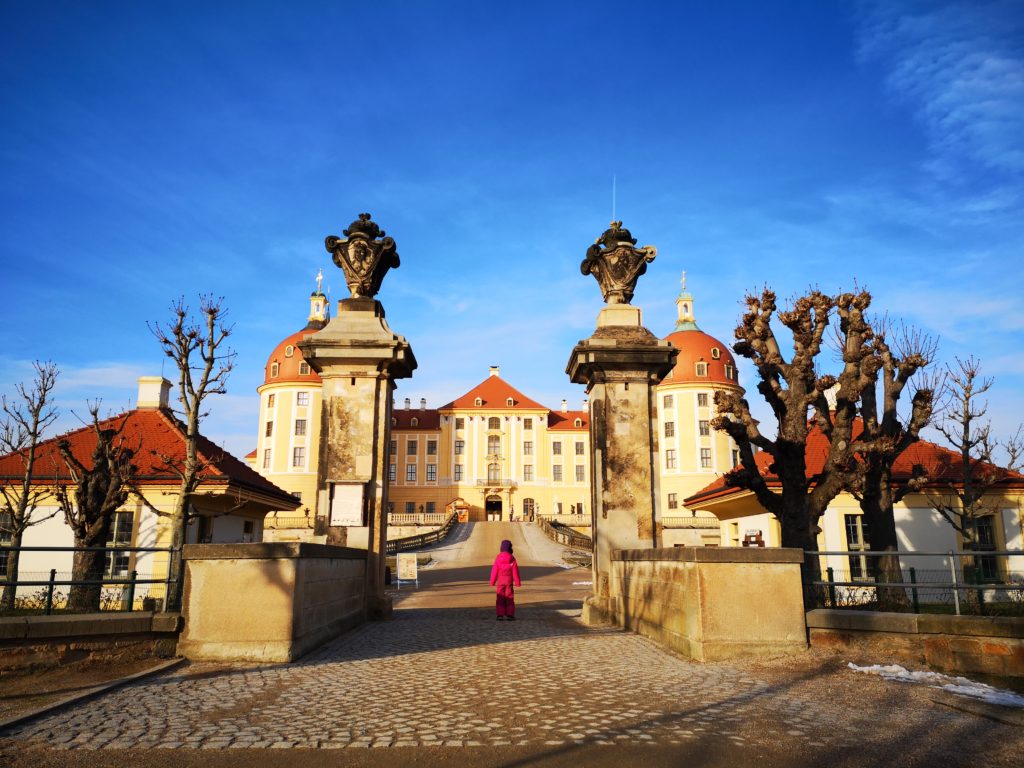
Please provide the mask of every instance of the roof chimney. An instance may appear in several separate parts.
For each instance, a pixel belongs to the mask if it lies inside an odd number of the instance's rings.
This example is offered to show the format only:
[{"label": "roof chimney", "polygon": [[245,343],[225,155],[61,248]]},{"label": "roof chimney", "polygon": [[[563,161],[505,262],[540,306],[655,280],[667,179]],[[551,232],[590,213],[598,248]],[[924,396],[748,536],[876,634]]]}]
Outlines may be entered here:
[{"label": "roof chimney", "polygon": [[561,402],[561,412],[565,413],[566,412],[568,411],[568,405],[567,400],[563,399]]},{"label": "roof chimney", "polygon": [[426,398],[421,398],[420,403],[420,410],[422,411],[426,409]]},{"label": "roof chimney", "polygon": [[161,376],[144,376],[138,378],[138,394],[137,409],[148,409],[167,408],[169,403],[169,393],[171,385],[170,381]]},{"label": "roof chimney", "polygon": [[496,377],[500,375],[500,369],[498,365],[493,365],[489,367],[489,376]]},{"label": "roof chimney", "polygon": [[408,397],[404,399],[404,406],[405,410],[409,410],[410,409],[411,401]]}]

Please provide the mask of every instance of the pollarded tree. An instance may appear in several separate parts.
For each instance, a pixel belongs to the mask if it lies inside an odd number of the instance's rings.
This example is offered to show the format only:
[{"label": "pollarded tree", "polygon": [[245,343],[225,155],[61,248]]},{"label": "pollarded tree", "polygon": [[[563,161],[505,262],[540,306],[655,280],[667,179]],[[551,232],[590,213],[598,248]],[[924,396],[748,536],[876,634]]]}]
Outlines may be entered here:
[{"label": "pollarded tree", "polygon": [[45,431],[57,419],[58,411],[52,402],[52,394],[59,373],[55,363],[36,361],[32,364],[36,374],[30,386],[20,382],[16,387],[16,397],[9,400],[5,395],[0,400],[0,454],[10,454],[19,457],[22,469],[19,477],[0,481],[0,537],[8,540],[10,549],[4,552],[6,563],[6,581],[0,601],[0,608],[6,611],[14,607],[22,541],[26,530],[55,516],[59,510],[41,512],[38,507],[48,491],[34,482],[37,475],[37,449]]},{"label": "pollarded tree", "polygon": [[[222,307],[223,299],[201,294],[199,319],[192,318],[183,297],[171,305],[172,319],[167,325],[152,323],[149,328],[159,342],[167,357],[171,358],[178,370],[177,395],[181,407],[173,410],[182,423],[185,435],[185,453],[183,461],[162,455],[165,467],[180,478],[179,493],[171,514],[171,544],[178,552],[186,539],[186,533],[192,517],[192,499],[201,481],[201,474],[207,465],[198,450],[200,420],[207,415],[204,404],[208,396],[226,393],[226,381],[233,367],[235,352],[225,345],[233,327],[223,323],[228,311]],[[171,608],[176,606],[176,596],[171,595]]]},{"label": "pollarded tree", "polygon": [[[931,506],[962,536],[966,550],[982,546],[980,521],[998,512],[1000,504],[998,485],[1024,470],[1024,433],[1019,425],[1013,437],[1001,442],[992,435],[990,423],[986,420],[987,405],[984,396],[994,383],[994,379],[982,377],[980,360],[971,357],[946,367],[946,402],[938,429],[959,456],[959,461],[950,466],[927,468],[933,478],[928,495]],[[996,453],[1002,449],[1006,460],[997,465]]]},{"label": "pollarded tree", "polygon": [[[919,381],[913,378],[933,362],[937,346],[931,338],[917,331],[904,327],[895,332],[895,340],[891,345],[888,340],[890,325],[885,318],[875,322],[874,348],[879,362],[876,378],[862,390],[859,408],[862,430],[855,438],[853,448],[858,460],[853,466],[849,489],[858,500],[866,523],[869,551],[891,553],[871,560],[876,579],[882,583],[899,583],[903,580],[898,553],[899,549],[893,507],[909,493],[919,490],[928,477],[923,467],[916,467],[912,479],[895,482],[892,469],[904,451],[919,439],[920,432],[931,420],[936,383],[931,378]],[[880,607],[897,607],[907,602],[904,589],[877,589]],[[910,412],[904,417],[899,413],[900,398],[913,380],[918,382],[910,402]]]},{"label": "pollarded tree", "polygon": [[133,487],[137,470],[133,462],[135,452],[121,435],[126,421],[116,424],[108,420],[102,423],[99,418],[99,402],[89,404],[91,424],[96,440],[89,465],[75,455],[68,439],[59,440],[58,449],[69,473],[70,483],[56,486],[56,496],[67,523],[73,531],[75,549],[71,579],[88,583],[73,585],[69,591],[68,608],[73,611],[94,611],[100,609],[101,589],[105,568],[106,546],[115,514],[127,500]]},{"label": "pollarded tree", "polygon": [[[760,297],[747,295],[747,310],[735,332],[734,351],[753,362],[758,375],[757,389],[769,404],[778,424],[775,438],[765,435],[750,410],[748,401],[737,393],[720,391],[714,396],[718,414],[712,426],[729,434],[739,449],[742,467],[726,476],[728,484],[753,491],[760,505],[780,520],[783,546],[815,551],[820,518],[830,503],[848,483],[853,461],[852,436],[860,392],[870,384],[877,370],[873,331],[862,317],[872,298],[866,291],[830,297],[816,290],[794,301],[791,308],[777,312],[777,318],[792,336],[792,354],[786,359],[771,324],[778,309],[774,292],[765,288]],[[817,362],[833,310],[839,311],[842,369],[839,376],[819,374]],[[817,427],[827,440],[827,452],[815,474],[808,473],[807,444],[812,427]],[[778,478],[780,489],[772,489],[755,461],[755,448],[771,457],[769,472]],[[816,578],[820,571],[817,558],[805,559],[805,577]]]}]

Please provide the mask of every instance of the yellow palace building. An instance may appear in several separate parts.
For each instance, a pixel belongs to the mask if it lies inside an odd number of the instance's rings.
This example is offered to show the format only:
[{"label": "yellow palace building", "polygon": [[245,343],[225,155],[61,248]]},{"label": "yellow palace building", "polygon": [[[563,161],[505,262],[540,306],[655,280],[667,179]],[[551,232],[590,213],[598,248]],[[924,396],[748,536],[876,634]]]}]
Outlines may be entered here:
[{"label": "yellow palace building", "polygon": [[[555,410],[539,403],[501,378],[499,367],[491,366],[485,379],[471,389],[440,408],[428,408],[425,399],[415,404],[408,398],[393,407],[388,473],[391,525],[414,522],[406,515],[440,515],[458,511],[468,521],[527,519],[553,517],[582,528],[590,524],[591,466],[588,410],[570,410],[565,400]],[[718,522],[698,526],[686,521],[696,516],[682,507],[682,500],[704,487],[737,463],[735,447],[727,436],[710,429],[716,389],[739,389],[735,360],[726,346],[696,326],[693,296],[686,290],[684,286],[676,301],[678,318],[675,329],[665,338],[681,350],[675,367],[657,389],[659,490],[659,516],[665,520],[664,544],[719,544]],[[264,384],[259,387],[260,417],[257,447],[247,458],[252,466],[274,484],[290,492],[300,504],[299,510],[266,517],[266,539],[312,538],[314,527],[321,402],[321,379],[303,359],[297,342],[325,325],[327,318],[327,299],[319,289],[311,295],[307,326],[281,340],[267,359]],[[350,529],[350,543],[357,544],[360,536]]]}]

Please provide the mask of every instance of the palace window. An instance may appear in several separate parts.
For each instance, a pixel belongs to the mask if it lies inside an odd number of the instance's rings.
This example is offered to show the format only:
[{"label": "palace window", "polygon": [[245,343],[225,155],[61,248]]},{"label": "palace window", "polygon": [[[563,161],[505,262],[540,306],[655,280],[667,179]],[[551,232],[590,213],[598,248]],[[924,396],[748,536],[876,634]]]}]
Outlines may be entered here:
[{"label": "palace window", "polygon": [[309,375],[311,370],[309,364],[305,362],[301,362],[299,368],[299,375]]},{"label": "palace window", "polygon": [[465,419],[462,417],[457,417],[455,420],[455,427],[458,431],[464,429],[465,425]]},{"label": "palace window", "polygon": [[267,407],[272,408],[275,406],[276,396],[274,393],[268,395],[267,403]]},{"label": "palace window", "polygon": [[481,398],[477,397],[474,401],[474,405],[478,407],[482,406],[483,402]]},{"label": "palace window", "polygon": [[552,443],[552,451],[553,455],[562,455],[562,445],[560,441],[556,441]]},{"label": "palace window", "polygon": [[703,362],[699,362],[695,364],[695,369],[696,375],[702,377],[707,376],[707,363]]},{"label": "palace window", "polygon": [[436,503],[432,501],[428,501],[426,504],[426,514],[435,514],[436,510]]},{"label": "palace window", "polygon": [[552,478],[554,482],[562,482],[562,465],[554,465],[552,468]]},{"label": "palace window", "polygon": [[578,418],[577,417],[574,421],[574,426],[578,428],[583,426],[583,424],[582,419]]},{"label": "palace window", "polygon": [[[109,550],[118,546],[131,547],[134,516],[132,512],[118,512],[114,514],[106,544]],[[129,571],[131,553],[123,551],[112,551],[105,554],[104,576],[110,578],[127,576]]]},{"label": "palace window", "polygon": [[388,477],[389,482],[395,482],[397,477],[397,465],[393,463],[389,464]]},{"label": "palace window", "polygon": [[699,420],[699,432],[701,436],[709,436],[710,433],[709,422],[708,420]]},{"label": "palace window", "polygon": [[411,426],[413,427],[417,427],[418,425],[418,418],[416,417],[412,417],[411,420]]},{"label": "palace window", "polygon": [[454,475],[453,477],[454,481],[458,482],[463,480],[463,470],[464,468],[462,464],[455,464],[454,467]]},{"label": "palace window", "polygon": [[665,452],[665,465],[666,469],[673,469],[677,468],[677,451],[674,449],[667,449]]},{"label": "palace window", "polygon": [[668,509],[678,509],[678,499],[676,493],[668,493]]},{"label": "palace window", "polygon": [[265,431],[265,437],[272,437],[273,433],[273,422],[274,421],[270,420],[266,422]]},{"label": "palace window", "polygon": [[575,478],[577,482],[585,482],[585,467],[582,465],[575,465]]},{"label": "palace window", "polygon": [[732,458],[732,467],[734,468],[740,466],[741,461],[740,457],[740,453],[739,449],[734,448],[731,452]]},{"label": "palace window", "polygon": [[488,438],[488,443],[487,454],[490,456],[501,456],[501,439],[499,435],[490,435]]},{"label": "palace window", "polygon": [[13,521],[12,516],[8,513],[0,513],[0,577],[6,578],[8,574],[9,560],[9,551],[1,546],[5,544],[9,545],[13,538]]},{"label": "palace window", "polygon": [[264,469],[270,469],[271,463],[271,449],[264,449],[263,466]]},{"label": "palace window", "polygon": [[427,440],[427,455],[432,456],[437,454],[437,440]]},{"label": "palace window", "polygon": [[[996,550],[996,538],[993,515],[986,515],[974,519],[974,541],[964,548],[982,552],[990,552]],[[998,581],[999,577],[996,556],[979,554],[973,557],[975,573],[975,577],[986,582]]]},{"label": "palace window", "polygon": [[295,430],[294,432],[296,436],[305,436],[307,427],[307,419],[295,419]]},{"label": "palace window", "polygon": [[299,468],[303,467],[305,464],[305,447],[301,446],[293,447],[292,467]]},{"label": "palace window", "polygon": [[487,430],[499,430],[501,427],[501,421],[499,417],[491,417],[488,419]]},{"label": "palace window", "polygon": [[406,464],[406,482],[416,482],[417,478],[417,466],[414,464]]},{"label": "palace window", "polygon": [[279,363],[275,362],[271,364],[271,369],[270,374],[272,378],[279,376]]},{"label": "palace window", "polygon": [[711,468],[712,464],[711,448],[700,448],[700,459],[702,468]]},{"label": "palace window", "polygon": [[523,454],[529,456],[533,455],[533,441],[524,441],[523,446]]},{"label": "palace window", "polygon": [[489,483],[496,483],[500,482],[500,465],[497,463],[489,463],[487,469],[487,479]]},{"label": "palace window", "polygon": [[301,391],[296,394],[296,406],[309,406],[309,392],[305,391]]},{"label": "palace window", "polygon": [[417,452],[417,440],[407,440],[407,455],[414,456]]},{"label": "palace window", "polygon": [[523,478],[524,482],[532,482],[534,479],[534,466],[531,464],[524,464],[523,467]]},{"label": "palace window", "polygon": [[464,440],[455,440],[454,445],[454,451],[455,455],[460,455],[464,453],[465,444]]},{"label": "palace window", "polygon": [[669,409],[673,407],[674,401],[674,395],[665,395],[663,398],[663,408]]},{"label": "palace window", "polygon": [[437,464],[426,464],[426,481],[437,481]]},{"label": "palace window", "polygon": [[532,498],[524,498],[522,504],[523,515],[528,518],[532,517],[535,513],[536,509],[535,500]]},{"label": "palace window", "polygon": [[506,403],[507,407],[513,407],[514,405],[514,400],[511,396],[506,399]]},{"label": "palace window", "polygon": [[[870,548],[869,544],[868,527],[862,515],[848,514],[844,516],[847,545],[847,550],[852,553],[868,551]],[[867,556],[850,554],[849,559],[850,579],[865,579],[870,578],[870,574]]]},{"label": "palace window", "polygon": [[675,425],[673,421],[669,421],[664,423],[664,437],[673,437],[675,434]]},{"label": "palace window", "polygon": [[524,418],[523,422],[523,426],[524,430],[533,430],[533,418]]},{"label": "palace window", "polygon": [[397,440],[393,439],[390,441],[389,452],[391,456],[397,454]]},{"label": "palace window", "polygon": [[415,514],[415,501],[407,501],[405,504],[405,514]]},{"label": "palace window", "polygon": [[581,441],[577,441],[575,444],[575,455],[584,455],[585,449],[585,444]]},{"label": "palace window", "polygon": [[709,401],[707,393],[698,393],[697,397],[697,401],[698,407],[708,407]]},{"label": "palace window", "polygon": [[726,378],[731,380],[735,378],[735,372],[733,366],[727,364],[724,366],[725,374]]}]

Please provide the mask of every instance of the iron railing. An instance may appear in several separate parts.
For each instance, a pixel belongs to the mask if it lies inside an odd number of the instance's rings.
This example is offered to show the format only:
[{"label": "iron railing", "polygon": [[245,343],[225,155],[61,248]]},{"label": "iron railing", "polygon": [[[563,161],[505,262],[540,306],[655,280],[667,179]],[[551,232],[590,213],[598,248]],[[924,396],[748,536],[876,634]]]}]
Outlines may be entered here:
[{"label": "iron railing", "polygon": [[430,532],[388,541],[386,545],[386,554],[394,554],[401,551],[407,551],[417,549],[440,541],[448,536],[457,521],[457,514],[453,512],[448,515],[446,520],[440,528]]},{"label": "iron railing", "polygon": [[[46,615],[66,609],[68,596],[59,587],[98,586],[101,590],[99,611],[158,610],[164,608],[168,600],[173,604],[180,593],[180,569],[175,565],[181,562],[179,549],[168,547],[91,547],[85,548],[28,546],[16,547],[0,546],[0,588],[15,586],[14,614],[42,612]],[[130,553],[167,554],[166,574],[153,574],[148,578],[140,578],[137,570],[118,569],[107,573],[100,579],[74,579],[71,573],[52,568],[48,572],[21,568],[16,579],[8,579],[6,554],[12,551],[59,553],[98,552],[114,557]],[[152,585],[162,585],[162,590],[153,590]],[[153,596],[154,591],[162,596]]]},{"label": "iron railing", "polygon": [[[1024,615],[1024,550],[991,551],[897,552],[847,551],[819,551],[806,553],[819,558],[821,579],[809,581],[819,607],[860,609],[899,610],[915,612],[991,615]],[[883,575],[880,560],[887,557],[898,557],[898,573],[894,568],[889,576]]]}]

